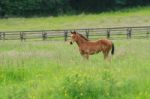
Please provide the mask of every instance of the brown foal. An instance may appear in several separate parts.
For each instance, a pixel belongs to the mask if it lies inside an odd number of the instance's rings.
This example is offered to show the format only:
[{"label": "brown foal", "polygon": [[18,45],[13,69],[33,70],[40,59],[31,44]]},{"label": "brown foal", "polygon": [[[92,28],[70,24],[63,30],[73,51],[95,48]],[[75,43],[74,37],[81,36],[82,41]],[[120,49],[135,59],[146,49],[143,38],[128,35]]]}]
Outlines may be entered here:
[{"label": "brown foal", "polygon": [[74,31],[75,32],[71,32],[71,39],[70,44],[73,44],[73,42],[76,42],[79,48],[80,53],[84,58],[88,59],[89,57],[89,55],[91,55],[101,52],[103,52],[104,58],[104,59],[108,58],[110,50],[112,55],[114,54],[114,44],[112,43],[113,42],[107,39],[103,39],[95,41],[90,41],[82,35]]}]

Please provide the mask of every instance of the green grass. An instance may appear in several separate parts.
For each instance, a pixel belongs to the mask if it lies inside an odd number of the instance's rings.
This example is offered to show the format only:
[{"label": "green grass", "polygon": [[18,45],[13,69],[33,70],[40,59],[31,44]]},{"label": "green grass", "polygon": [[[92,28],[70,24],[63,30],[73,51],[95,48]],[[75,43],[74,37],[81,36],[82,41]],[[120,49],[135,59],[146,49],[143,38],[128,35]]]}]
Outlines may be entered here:
[{"label": "green grass", "polygon": [[78,15],[67,15],[56,17],[52,17],[28,18],[14,18],[4,19],[0,19],[0,31],[4,31],[19,30],[34,30],[59,29],[65,29],[84,28],[95,28],[108,27],[112,27],[131,26],[145,26],[150,25],[150,7],[140,7],[138,8],[128,9],[115,12],[108,12],[96,14],[83,14],[85,13]]},{"label": "green grass", "polygon": [[[0,41],[0,99],[149,99],[150,97],[150,77],[149,79],[150,71],[150,45],[150,39],[127,39],[122,40],[113,40],[115,47],[115,54],[112,58],[112,62],[111,63],[104,61],[102,53],[94,55],[90,57],[89,61],[85,60],[80,56],[77,45],[70,46],[68,42],[56,41],[28,41],[23,42],[17,41]],[[109,12],[97,14],[84,14],[68,16],[67,15],[56,17],[25,18],[18,18],[0,19],[0,31],[23,30],[31,30],[54,29],[62,29],[85,28],[107,27],[124,26],[140,26],[149,25],[150,23],[149,16],[150,18],[150,7],[144,7],[140,8],[130,9],[114,12]]]},{"label": "green grass", "polygon": [[90,57],[89,61],[83,59],[80,55],[76,44],[72,46],[67,42],[38,41],[36,42],[32,41],[28,42],[12,41],[13,42],[7,41],[0,41],[0,99],[11,99],[9,98],[18,99],[73,99],[110,99],[150,99],[150,77],[149,79],[150,71],[150,45],[149,47],[150,39],[138,40],[133,40],[114,40],[115,48],[115,54],[112,58],[112,62],[111,63],[104,61],[102,53],[94,55]]}]

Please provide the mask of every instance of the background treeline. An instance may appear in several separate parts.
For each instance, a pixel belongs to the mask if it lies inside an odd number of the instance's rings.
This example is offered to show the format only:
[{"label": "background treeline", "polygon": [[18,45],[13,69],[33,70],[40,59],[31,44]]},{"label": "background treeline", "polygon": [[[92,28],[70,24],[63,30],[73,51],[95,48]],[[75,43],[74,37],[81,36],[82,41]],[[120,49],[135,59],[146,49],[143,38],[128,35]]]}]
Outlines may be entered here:
[{"label": "background treeline", "polygon": [[73,13],[74,14],[82,12],[89,13],[94,12],[101,12],[105,11],[118,10],[122,8],[126,8],[130,7],[141,6],[150,5],[150,0],[0,0],[0,17],[4,17],[19,16],[24,16],[24,17],[37,15],[40,16],[50,15],[54,16],[64,14],[69,14]]}]

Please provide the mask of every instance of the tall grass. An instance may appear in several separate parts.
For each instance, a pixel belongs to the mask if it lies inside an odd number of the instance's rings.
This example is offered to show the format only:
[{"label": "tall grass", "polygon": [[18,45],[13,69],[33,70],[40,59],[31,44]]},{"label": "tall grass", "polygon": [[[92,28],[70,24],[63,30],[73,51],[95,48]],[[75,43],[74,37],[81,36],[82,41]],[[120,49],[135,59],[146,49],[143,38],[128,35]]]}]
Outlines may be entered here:
[{"label": "tall grass", "polygon": [[11,41],[0,42],[0,98],[5,99],[13,98],[14,99],[73,99],[71,98],[78,99],[132,99],[150,99],[150,87],[149,89],[150,81],[149,77],[150,73],[150,61],[149,63],[150,55],[150,45],[149,47],[150,39],[140,40],[132,40],[114,40],[115,48],[115,54],[112,58],[112,62],[110,63],[103,60],[103,55],[101,54],[94,55],[90,57],[89,61],[82,59],[79,53],[78,49],[76,45],[71,46],[68,42],[51,42],[47,41],[43,42],[40,41],[36,42],[32,41],[28,42]]},{"label": "tall grass", "polygon": [[34,30],[53,29],[65,29],[84,28],[92,28],[111,27],[130,26],[145,26],[150,24],[150,19],[149,21],[150,13],[150,7],[140,7],[138,8],[123,10],[115,12],[108,12],[96,14],[83,14],[85,13],[78,15],[70,15],[72,16],[66,15],[57,17],[53,17],[27,18],[14,18],[4,19],[0,19],[0,31],[5,31],[10,30],[8,31],[15,30]]}]

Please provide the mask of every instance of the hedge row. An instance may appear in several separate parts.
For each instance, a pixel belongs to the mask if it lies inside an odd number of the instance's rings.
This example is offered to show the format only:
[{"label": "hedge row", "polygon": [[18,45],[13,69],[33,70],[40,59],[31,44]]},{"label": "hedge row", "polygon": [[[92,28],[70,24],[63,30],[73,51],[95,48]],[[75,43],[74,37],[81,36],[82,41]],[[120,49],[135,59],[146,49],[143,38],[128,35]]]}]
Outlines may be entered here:
[{"label": "hedge row", "polygon": [[69,13],[73,13],[88,12],[99,12],[106,11],[115,10],[126,7],[131,7],[138,6],[149,5],[150,4],[150,0],[0,0],[0,15],[1,17],[12,16],[25,16],[42,15],[52,15],[52,16]]}]

